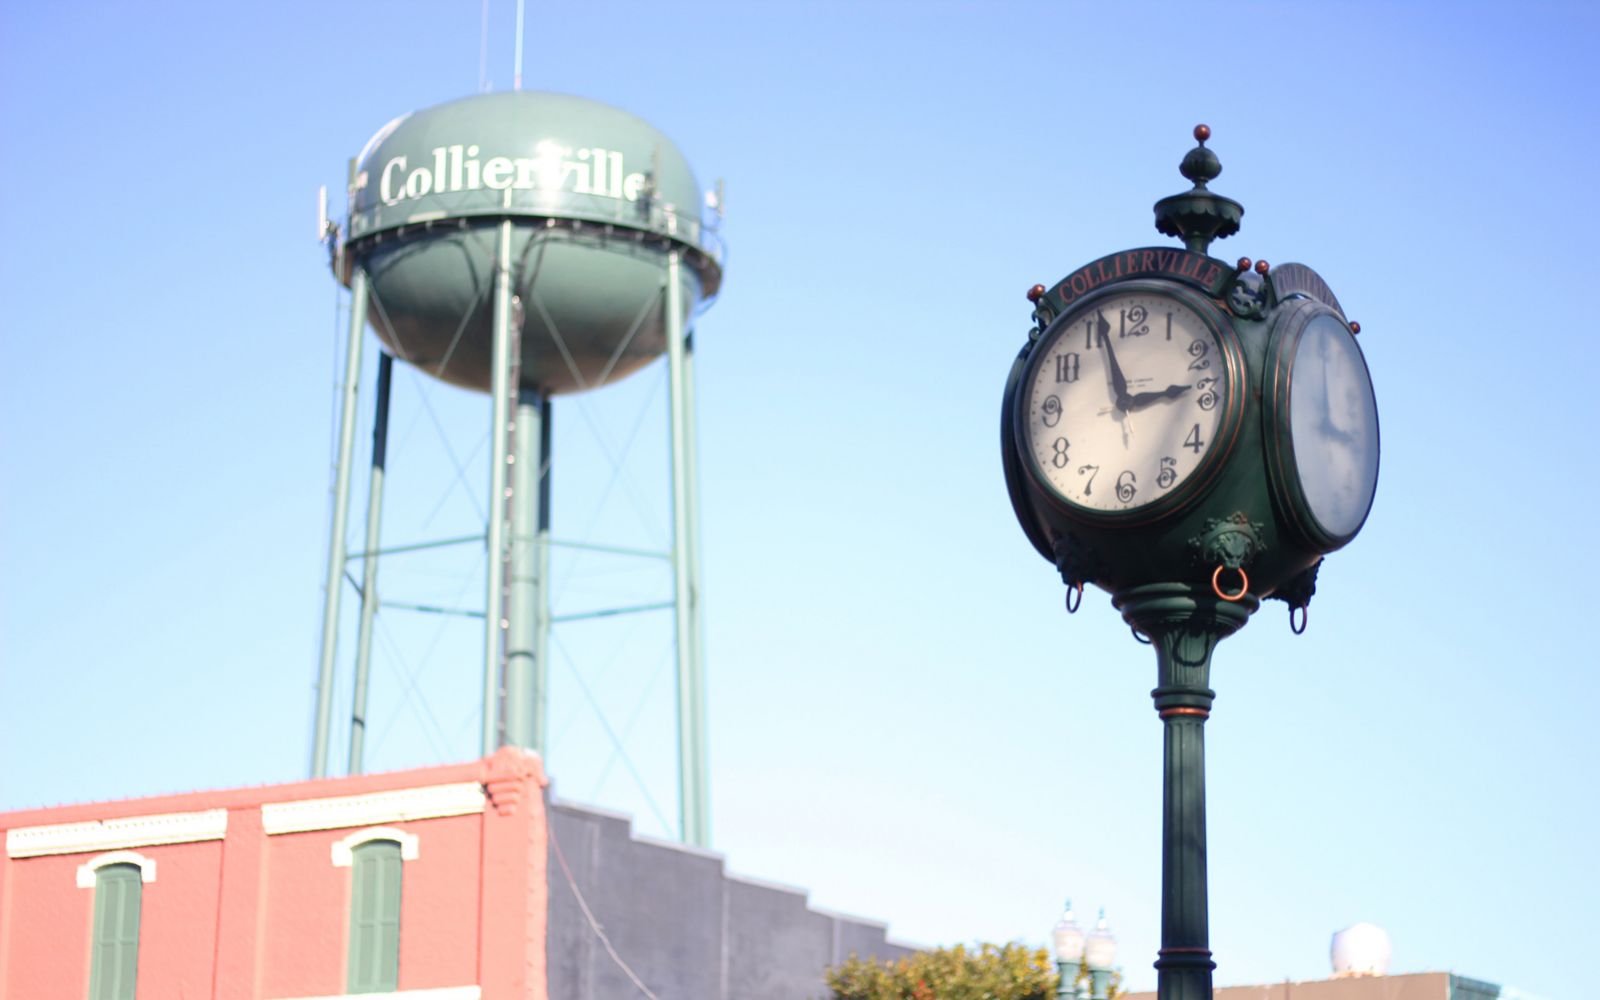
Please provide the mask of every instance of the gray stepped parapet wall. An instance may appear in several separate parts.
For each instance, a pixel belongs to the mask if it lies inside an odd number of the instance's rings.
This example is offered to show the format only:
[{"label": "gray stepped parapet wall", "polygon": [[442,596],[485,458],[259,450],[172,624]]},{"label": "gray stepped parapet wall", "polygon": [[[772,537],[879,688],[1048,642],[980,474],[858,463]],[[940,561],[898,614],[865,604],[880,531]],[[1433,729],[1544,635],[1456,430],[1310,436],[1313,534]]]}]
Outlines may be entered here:
[{"label": "gray stepped parapet wall", "polygon": [[551,798],[546,811],[554,838],[549,857],[548,983],[550,1000],[615,1000],[644,996],[609,953],[583,912],[557,856],[557,843],[577,888],[618,957],[659,1000],[820,1000],[827,997],[824,970],[855,955],[889,960],[913,953],[914,948],[888,941],[884,924],[809,908],[805,891],[726,873],[723,856],[680,844],[633,835],[629,817]]}]

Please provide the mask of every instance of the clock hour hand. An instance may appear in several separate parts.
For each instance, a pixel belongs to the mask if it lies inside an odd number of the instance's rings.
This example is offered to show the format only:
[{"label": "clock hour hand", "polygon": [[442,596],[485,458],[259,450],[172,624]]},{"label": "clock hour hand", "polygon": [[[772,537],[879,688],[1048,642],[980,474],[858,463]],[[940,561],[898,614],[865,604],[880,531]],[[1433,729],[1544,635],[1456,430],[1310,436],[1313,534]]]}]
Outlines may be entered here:
[{"label": "clock hour hand", "polygon": [[1129,411],[1142,408],[1152,403],[1162,400],[1176,398],[1193,387],[1186,385],[1178,385],[1174,384],[1161,391],[1137,393],[1127,398],[1122,407],[1125,411]]},{"label": "clock hour hand", "polygon": [[1359,438],[1358,434],[1337,425],[1325,413],[1320,422],[1322,432],[1329,437],[1348,444],[1354,444],[1358,442]]},{"label": "clock hour hand", "polygon": [[1126,380],[1115,357],[1108,334],[1110,330],[1110,324],[1105,318],[1103,312],[1097,310],[1097,341],[1106,351],[1109,372],[1117,408],[1126,412],[1129,408],[1129,399]]}]

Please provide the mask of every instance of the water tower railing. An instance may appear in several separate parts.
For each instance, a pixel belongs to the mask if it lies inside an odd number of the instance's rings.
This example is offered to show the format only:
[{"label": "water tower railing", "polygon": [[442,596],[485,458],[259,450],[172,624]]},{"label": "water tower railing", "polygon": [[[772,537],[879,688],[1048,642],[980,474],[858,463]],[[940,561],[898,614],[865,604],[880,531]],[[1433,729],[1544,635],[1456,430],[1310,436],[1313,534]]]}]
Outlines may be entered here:
[{"label": "water tower railing", "polygon": [[418,212],[408,200],[394,205],[379,204],[351,213],[347,227],[348,239],[357,240],[375,233],[452,219],[483,217],[525,216],[531,219],[553,219],[605,225],[666,238],[703,253],[720,267],[724,258],[724,246],[718,234],[699,217],[697,204],[689,212],[658,199],[630,202],[605,196],[543,191],[511,189],[466,191],[432,195],[429,210]]}]

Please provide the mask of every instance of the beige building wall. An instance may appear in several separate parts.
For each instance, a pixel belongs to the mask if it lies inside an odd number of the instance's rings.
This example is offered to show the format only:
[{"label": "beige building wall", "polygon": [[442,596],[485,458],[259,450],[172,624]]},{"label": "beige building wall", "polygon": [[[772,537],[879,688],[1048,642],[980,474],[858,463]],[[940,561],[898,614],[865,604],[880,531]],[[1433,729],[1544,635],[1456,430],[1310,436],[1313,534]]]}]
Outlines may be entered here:
[{"label": "beige building wall", "polygon": [[[1435,972],[1417,974],[1344,978],[1304,982],[1289,982],[1252,986],[1219,987],[1214,990],[1214,1000],[1450,1000],[1450,974]],[[1157,994],[1153,992],[1126,994],[1127,1000],[1156,1000]]]}]

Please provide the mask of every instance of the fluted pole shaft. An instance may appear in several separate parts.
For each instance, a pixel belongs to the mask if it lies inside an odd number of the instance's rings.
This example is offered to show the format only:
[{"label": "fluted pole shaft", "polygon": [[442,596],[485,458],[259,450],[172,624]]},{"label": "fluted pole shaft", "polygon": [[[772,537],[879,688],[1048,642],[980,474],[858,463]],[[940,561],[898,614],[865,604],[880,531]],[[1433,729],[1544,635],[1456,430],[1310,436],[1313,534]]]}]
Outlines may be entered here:
[{"label": "fluted pole shaft", "polygon": [[1253,595],[1235,603],[1218,599],[1209,588],[1175,584],[1159,584],[1135,588],[1117,595],[1115,601],[1129,625],[1150,639],[1158,655],[1158,685],[1151,694],[1164,728],[1163,795],[1162,935],[1157,962],[1159,1000],[1212,1000],[1212,962],[1208,925],[1204,729],[1216,693],[1209,688],[1210,659],[1216,643],[1242,626],[1260,603]]},{"label": "fluted pole shaft", "polygon": [[1160,1000],[1209,1000],[1212,994],[1211,973],[1215,966],[1209,947],[1207,855],[1205,797],[1204,727],[1213,693],[1203,687],[1164,683],[1154,697],[1164,725],[1163,804],[1163,900],[1161,948],[1156,966],[1160,972]]}]

